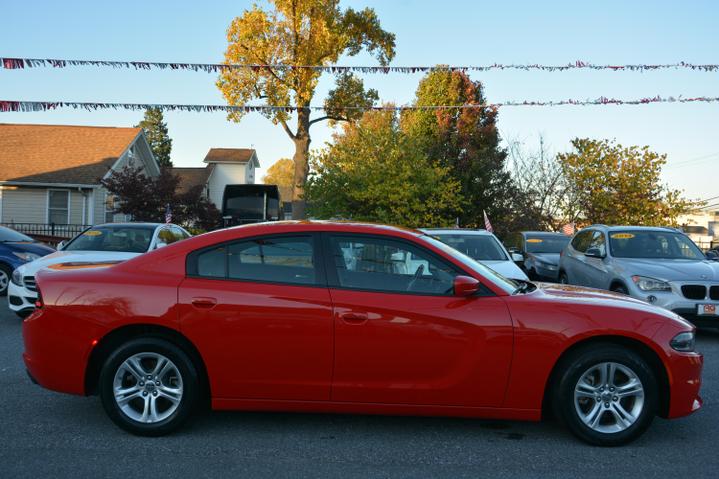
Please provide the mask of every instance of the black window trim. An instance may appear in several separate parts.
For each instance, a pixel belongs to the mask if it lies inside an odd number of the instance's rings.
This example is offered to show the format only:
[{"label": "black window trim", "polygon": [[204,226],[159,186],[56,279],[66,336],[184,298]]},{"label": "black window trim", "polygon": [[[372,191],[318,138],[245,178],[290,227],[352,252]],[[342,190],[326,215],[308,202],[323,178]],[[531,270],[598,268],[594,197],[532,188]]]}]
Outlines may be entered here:
[{"label": "black window trim", "polygon": [[[341,286],[336,272],[336,268],[333,262],[332,254],[331,237],[365,238],[397,242],[411,246],[419,250],[455,271],[459,275],[473,277],[474,276],[423,245],[398,237],[386,235],[367,233],[341,232],[324,231],[321,233],[324,267],[328,288],[339,290],[401,295],[435,297],[454,297],[453,292],[442,294],[422,293],[407,291],[369,289]],[[480,281],[480,287],[474,297],[497,296]]]},{"label": "black window trim", "polygon": [[[327,288],[327,278],[324,257],[320,249],[321,239],[317,232],[299,232],[293,233],[263,234],[239,238],[217,243],[192,251],[186,256],[185,277],[213,281],[226,281],[246,283],[292,286],[296,287]],[[234,278],[229,278],[229,257],[227,251],[231,245],[261,239],[280,239],[283,238],[307,238],[311,240],[315,273],[315,282],[311,284]],[[209,276],[202,276],[197,273],[197,257],[202,253],[225,246],[225,277]]]}]

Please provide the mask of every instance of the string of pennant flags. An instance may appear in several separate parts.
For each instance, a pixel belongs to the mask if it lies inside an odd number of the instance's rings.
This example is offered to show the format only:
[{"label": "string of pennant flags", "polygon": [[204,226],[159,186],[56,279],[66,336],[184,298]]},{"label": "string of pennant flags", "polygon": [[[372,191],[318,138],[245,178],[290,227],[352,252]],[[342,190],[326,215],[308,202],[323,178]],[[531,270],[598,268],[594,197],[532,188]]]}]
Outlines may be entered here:
[{"label": "string of pennant flags", "polygon": [[[38,112],[66,108],[91,111],[100,110],[119,110],[142,111],[150,108],[159,109],[163,111],[248,113],[259,112],[280,112],[293,113],[300,110],[325,111],[325,107],[319,106],[298,107],[294,106],[248,105],[176,104],[115,103],[103,102],[34,101],[22,101],[0,100],[0,112]],[[561,106],[622,105],[641,105],[659,103],[712,103],[719,102],[719,97],[656,97],[625,100],[605,97],[585,100],[531,101],[508,101],[496,103],[469,104],[457,105],[420,105],[398,106],[392,105],[370,106],[352,106],[344,107],[345,110],[378,111],[396,111],[419,110],[427,111],[454,110],[530,106]]]},{"label": "string of pennant flags", "polygon": [[579,60],[570,63],[559,65],[529,64],[510,64],[496,63],[484,65],[462,66],[439,65],[435,66],[361,66],[315,65],[261,64],[190,63],[179,62],[114,61],[110,60],[56,59],[0,57],[0,65],[5,69],[43,68],[44,67],[61,68],[85,66],[100,67],[109,67],[117,69],[156,70],[180,70],[201,71],[209,73],[216,73],[227,70],[250,69],[257,71],[266,70],[280,71],[293,70],[311,70],[320,72],[335,73],[353,72],[358,73],[376,73],[380,74],[399,73],[409,74],[436,71],[460,71],[464,72],[475,71],[506,70],[542,71],[552,72],[582,69],[590,70],[635,71],[640,72],[673,69],[686,69],[704,72],[719,72],[719,64],[700,64],[685,62],[658,64],[596,64]]}]

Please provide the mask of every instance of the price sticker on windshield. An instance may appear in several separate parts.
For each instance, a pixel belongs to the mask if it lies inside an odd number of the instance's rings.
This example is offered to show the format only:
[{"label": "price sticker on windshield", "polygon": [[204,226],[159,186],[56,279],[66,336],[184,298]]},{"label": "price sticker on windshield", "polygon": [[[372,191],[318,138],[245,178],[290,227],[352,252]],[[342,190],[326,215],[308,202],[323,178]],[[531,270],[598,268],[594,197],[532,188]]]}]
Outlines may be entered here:
[{"label": "price sticker on windshield", "polygon": [[697,306],[698,310],[697,314],[700,315],[715,315],[717,314],[717,310],[716,305],[710,304],[700,304]]},{"label": "price sticker on windshield", "polygon": [[614,233],[616,234],[612,234],[611,237],[613,239],[630,239],[635,237],[635,235],[630,233]]},{"label": "price sticker on windshield", "polygon": [[542,243],[543,241],[542,239],[536,238],[531,238],[526,240],[527,243]]},{"label": "price sticker on windshield", "polygon": [[102,235],[102,232],[98,230],[90,230],[83,233],[84,236],[92,236],[90,237],[98,236]]}]

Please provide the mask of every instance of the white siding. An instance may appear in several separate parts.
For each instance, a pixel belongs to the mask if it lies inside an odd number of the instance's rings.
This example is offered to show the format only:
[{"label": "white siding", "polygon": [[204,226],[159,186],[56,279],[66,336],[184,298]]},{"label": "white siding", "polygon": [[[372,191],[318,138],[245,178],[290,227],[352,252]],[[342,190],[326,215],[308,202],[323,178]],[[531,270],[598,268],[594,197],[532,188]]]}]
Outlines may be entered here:
[{"label": "white siding", "polygon": [[83,224],[83,196],[80,192],[76,190],[72,190],[70,193],[70,224],[76,224],[78,225]]},{"label": "white siding", "polygon": [[244,164],[230,164],[216,163],[208,181],[209,187],[209,197],[218,209],[222,210],[222,202],[225,186],[235,184],[247,184],[248,177],[246,173],[246,169]]},{"label": "white siding", "polygon": [[29,223],[46,223],[47,205],[47,188],[41,188],[18,187],[16,188],[5,186],[3,190],[2,213],[2,222]]}]

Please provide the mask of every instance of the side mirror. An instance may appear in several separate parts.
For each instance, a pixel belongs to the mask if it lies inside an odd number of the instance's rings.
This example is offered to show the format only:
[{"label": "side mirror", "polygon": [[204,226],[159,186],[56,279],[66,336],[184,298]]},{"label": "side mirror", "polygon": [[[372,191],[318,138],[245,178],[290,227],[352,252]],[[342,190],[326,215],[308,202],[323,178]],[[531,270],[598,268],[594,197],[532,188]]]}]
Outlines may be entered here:
[{"label": "side mirror", "polygon": [[453,284],[454,296],[465,297],[471,296],[479,291],[480,287],[480,282],[474,278],[467,276],[455,276]]},{"label": "side mirror", "polygon": [[167,243],[160,241],[158,241],[155,248],[158,249],[167,246]]},{"label": "side mirror", "polygon": [[519,248],[515,247],[511,247],[507,249],[510,254],[516,254],[514,253],[521,254]]},{"label": "side mirror", "polygon": [[511,253],[512,261],[516,263],[520,263],[524,261],[524,256],[521,254],[514,252]]},{"label": "side mirror", "polygon": [[57,250],[60,251],[64,248],[66,244],[66,240],[62,240],[64,241],[60,241],[57,245]]},{"label": "side mirror", "polygon": [[589,257],[600,258],[604,258],[605,256],[600,250],[599,248],[590,248],[585,252],[585,256]]},{"label": "side mirror", "polygon": [[718,252],[714,250],[711,250],[706,253],[706,258],[709,260],[715,261],[719,261],[719,254]]}]

